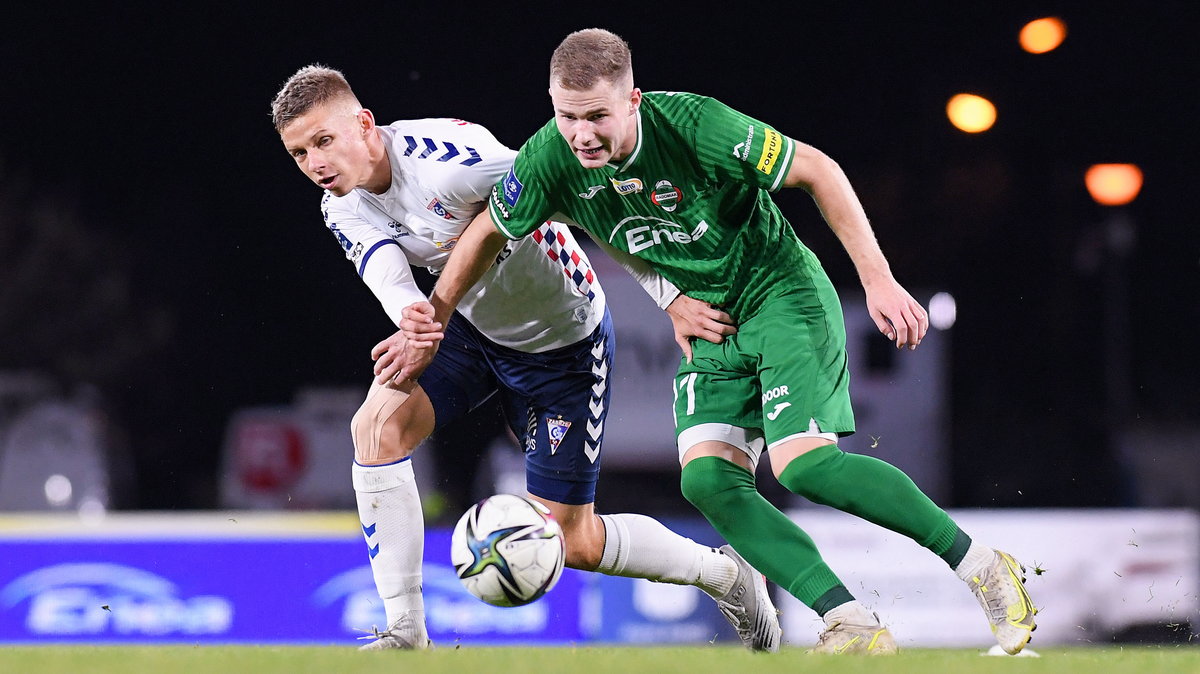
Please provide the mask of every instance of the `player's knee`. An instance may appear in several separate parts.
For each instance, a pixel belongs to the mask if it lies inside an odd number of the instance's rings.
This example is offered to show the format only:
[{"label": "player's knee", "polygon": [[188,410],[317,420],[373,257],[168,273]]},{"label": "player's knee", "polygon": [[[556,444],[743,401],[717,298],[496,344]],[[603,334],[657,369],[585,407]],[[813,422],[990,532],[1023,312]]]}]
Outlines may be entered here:
[{"label": "player's knee", "polygon": [[412,454],[416,443],[407,443],[403,440],[407,434],[401,417],[394,414],[381,419],[377,408],[363,404],[351,418],[350,429],[355,451],[355,460],[364,465],[392,462],[406,457]]},{"label": "player's knee", "polygon": [[689,470],[690,464],[681,472],[681,491],[683,496],[696,507],[703,511],[710,507],[720,507],[721,503],[731,497],[729,481],[721,479],[721,475],[708,471],[703,471],[695,469]]}]

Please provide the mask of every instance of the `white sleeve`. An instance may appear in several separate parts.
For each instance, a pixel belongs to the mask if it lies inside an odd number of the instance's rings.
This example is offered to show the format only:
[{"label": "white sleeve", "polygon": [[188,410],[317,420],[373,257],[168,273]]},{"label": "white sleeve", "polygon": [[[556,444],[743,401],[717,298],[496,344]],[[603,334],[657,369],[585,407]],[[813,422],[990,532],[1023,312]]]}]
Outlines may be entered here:
[{"label": "white sleeve", "polygon": [[402,316],[402,310],[415,302],[426,301],[426,297],[416,285],[409,262],[400,247],[395,241],[388,239],[383,241],[360,267],[361,278],[377,297],[393,324],[398,326]]},{"label": "white sleeve", "polygon": [[614,247],[607,242],[595,236],[588,232],[589,236],[615,261],[628,271],[660,308],[665,310],[682,292],[665,278],[660,275],[644,260]]},{"label": "white sleeve", "polygon": [[393,324],[398,325],[402,317],[402,310],[413,303],[427,299],[416,284],[409,261],[397,241],[327,197],[323,203],[323,212],[327,226],[343,249],[348,260],[353,263],[360,277],[380,302]]}]

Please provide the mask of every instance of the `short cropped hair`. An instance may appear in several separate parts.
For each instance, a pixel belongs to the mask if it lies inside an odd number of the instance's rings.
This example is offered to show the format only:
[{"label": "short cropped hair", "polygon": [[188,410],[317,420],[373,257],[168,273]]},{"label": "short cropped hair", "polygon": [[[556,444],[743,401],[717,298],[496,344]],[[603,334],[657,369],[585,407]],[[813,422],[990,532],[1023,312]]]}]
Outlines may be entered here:
[{"label": "short cropped hair", "polygon": [[556,82],[563,88],[580,91],[590,89],[603,80],[613,84],[627,76],[632,80],[631,52],[628,44],[618,35],[604,29],[592,28],[573,32],[564,39],[552,54],[550,72],[552,82]]},{"label": "short cropped hair", "polygon": [[338,70],[319,64],[314,64],[303,67],[290,77],[273,99],[271,106],[271,116],[276,131],[280,133],[293,121],[312,109],[329,101],[348,97],[357,104],[357,99],[344,75]]}]

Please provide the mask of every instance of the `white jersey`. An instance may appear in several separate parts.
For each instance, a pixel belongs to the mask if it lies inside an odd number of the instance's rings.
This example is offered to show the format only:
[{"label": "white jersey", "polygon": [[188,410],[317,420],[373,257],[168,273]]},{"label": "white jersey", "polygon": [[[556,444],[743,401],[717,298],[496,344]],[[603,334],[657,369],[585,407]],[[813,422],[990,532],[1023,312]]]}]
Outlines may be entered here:
[{"label": "white jersey", "polygon": [[[493,186],[506,175],[516,155],[482,126],[454,119],[401,120],[379,128],[390,162],[392,177],[390,189],[378,195],[359,188],[340,198],[326,192],[321,204],[326,224],[394,323],[399,324],[404,307],[427,298],[415,285],[410,265],[425,267],[436,275],[444,266],[461,232],[484,207]],[[508,243],[491,268],[459,304],[457,310],[485,336],[500,345],[532,354],[572,344],[588,337],[603,318],[606,297],[586,255],[564,223],[546,222],[529,237]]]}]

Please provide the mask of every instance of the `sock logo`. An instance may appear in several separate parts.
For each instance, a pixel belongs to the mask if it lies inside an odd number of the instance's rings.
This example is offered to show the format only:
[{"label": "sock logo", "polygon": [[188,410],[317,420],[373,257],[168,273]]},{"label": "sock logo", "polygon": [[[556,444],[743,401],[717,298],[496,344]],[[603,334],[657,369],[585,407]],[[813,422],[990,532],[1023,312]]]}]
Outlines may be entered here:
[{"label": "sock logo", "polygon": [[767,419],[773,421],[777,418],[784,409],[792,405],[789,401],[776,404],[773,410],[766,415]]},{"label": "sock logo", "polygon": [[372,546],[370,542],[371,537],[375,535],[376,531],[377,523],[373,523],[369,526],[364,524],[362,526],[367,542],[370,558],[373,559],[378,555],[380,547],[379,542]]}]

